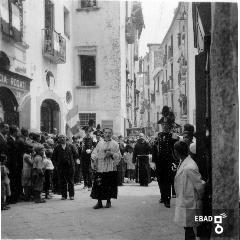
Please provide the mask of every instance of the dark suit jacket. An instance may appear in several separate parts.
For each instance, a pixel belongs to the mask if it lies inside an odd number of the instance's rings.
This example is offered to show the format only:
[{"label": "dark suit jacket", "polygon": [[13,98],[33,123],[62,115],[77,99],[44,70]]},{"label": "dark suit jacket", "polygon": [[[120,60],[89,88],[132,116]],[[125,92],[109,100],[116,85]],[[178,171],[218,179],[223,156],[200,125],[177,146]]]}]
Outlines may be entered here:
[{"label": "dark suit jacket", "polygon": [[62,144],[60,144],[56,146],[53,152],[52,159],[53,164],[59,168],[59,169],[64,168],[67,166],[68,167],[73,170],[75,170],[75,162],[78,157],[78,155],[75,149],[72,144],[66,144],[66,150],[65,148],[67,158],[65,158],[63,153],[64,151],[61,145]]},{"label": "dark suit jacket", "polygon": [[1,134],[0,137],[0,160],[1,162],[6,160],[7,159],[8,147],[6,139],[3,138]]}]

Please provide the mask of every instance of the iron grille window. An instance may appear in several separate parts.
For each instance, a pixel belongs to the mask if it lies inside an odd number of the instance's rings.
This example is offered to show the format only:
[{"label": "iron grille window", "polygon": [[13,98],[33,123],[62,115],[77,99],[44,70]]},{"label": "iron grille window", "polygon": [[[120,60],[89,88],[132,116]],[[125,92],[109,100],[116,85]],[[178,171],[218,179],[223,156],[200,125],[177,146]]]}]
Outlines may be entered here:
[{"label": "iron grille window", "polygon": [[96,113],[79,113],[80,126],[83,127],[83,126],[87,126],[90,119],[93,119],[94,121],[94,127],[96,127]]},{"label": "iron grille window", "polygon": [[95,56],[80,55],[80,59],[81,73],[81,85],[84,86],[95,86],[96,84],[96,67]]},{"label": "iron grille window", "polygon": [[87,8],[96,7],[97,5],[97,1],[95,0],[82,0],[80,1],[81,5],[81,8]]}]

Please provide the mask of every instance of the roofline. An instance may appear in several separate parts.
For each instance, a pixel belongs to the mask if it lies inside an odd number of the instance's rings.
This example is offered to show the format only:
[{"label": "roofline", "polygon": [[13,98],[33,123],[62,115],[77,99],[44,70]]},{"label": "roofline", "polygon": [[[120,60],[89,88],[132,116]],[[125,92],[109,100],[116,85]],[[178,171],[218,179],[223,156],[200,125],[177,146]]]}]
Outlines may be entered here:
[{"label": "roofline", "polygon": [[174,24],[177,17],[182,4],[185,2],[179,2],[176,13],[175,14],[172,21],[170,26],[163,40],[162,41],[161,45],[163,45],[163,44],[165,41],[173,25]]}]

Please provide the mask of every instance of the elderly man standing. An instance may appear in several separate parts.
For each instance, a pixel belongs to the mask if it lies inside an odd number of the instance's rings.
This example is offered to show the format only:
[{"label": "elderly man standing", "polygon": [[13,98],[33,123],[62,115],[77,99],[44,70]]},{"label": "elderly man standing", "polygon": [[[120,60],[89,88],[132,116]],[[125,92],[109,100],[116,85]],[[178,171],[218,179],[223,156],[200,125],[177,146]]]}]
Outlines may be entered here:
[{"label": "elderly man standing", "polygon": [[135,163],[137,164],[136,169],[137,173],[137,177],[139,180],[140,186],[148,186],[148,185],[150,178],[150,170],[149,159],[149,155],[151,152],[151,148],[149,144],[145,139],[145,137],[143,133],[140,133],[139,135],[139,139],[138,139],[134,149],[133,158],[133,163]]},{"label": "elderly man standing", "polygon": [[107,200],[106,208],[111,208],[111,198],[117,198],[118,189],[117,182],[117,165],[121,159],[121,155],[118,143],[112,139],[112,129],[108,128],[104,128],[104,140],[101,140],[94,149],[91,155],[92,161],[92,166],[95,171],[94,181],[92,190],[91,197],[98,200],[97,204],[94,207],[94,209],[98,209],[103,207],[102,200]]},{"label": "elderly man standing", "polygon": [[69,192],[69,196],[70,200],[74,200],[74,182],[75,162],[77,158],[78,160],[78,155],[73,146],[73,145],[66,143],[66,138],[64,135],[60,135],[59,138],[59,143],[55,148],[53,152],[52,158],[52,162],[57,166],[59,173],[60,180],[61,184],[61,188],[62,200],[66,200],[67,198],[67,188]]}]

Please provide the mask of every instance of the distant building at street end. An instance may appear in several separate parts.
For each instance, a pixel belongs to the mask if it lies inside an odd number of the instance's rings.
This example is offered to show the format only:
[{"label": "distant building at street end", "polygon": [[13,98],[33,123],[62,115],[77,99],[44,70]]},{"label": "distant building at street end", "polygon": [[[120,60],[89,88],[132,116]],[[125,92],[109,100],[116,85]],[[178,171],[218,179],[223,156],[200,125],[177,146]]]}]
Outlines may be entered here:
[{"label": "distant building at street end", "polygon": [[176,11],[171,24],[161,44],[148,44],[149,50],[147,54],[148,64],[146,71],[149,77],[149,84],[145,84],[145,88],[149,92],[150,108],[147,126],[150,127],[152,134],[153,134],[161,129],[157,124],[157,120],[161,117],[161,111],[163,106],[167,104],[174,113],[176,123],[183,125],[186,123],[190,123],[196,126],[196,118],[195,114],[196,110],[195,103],[195,57],[197,50],[194,46],[193,21],[191,4],[180,2]]}]

